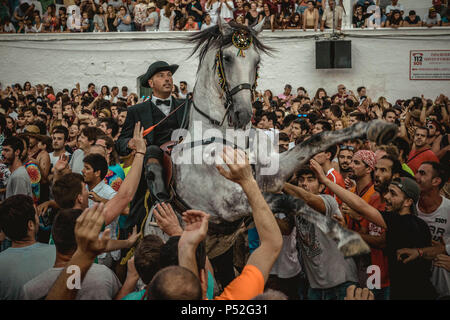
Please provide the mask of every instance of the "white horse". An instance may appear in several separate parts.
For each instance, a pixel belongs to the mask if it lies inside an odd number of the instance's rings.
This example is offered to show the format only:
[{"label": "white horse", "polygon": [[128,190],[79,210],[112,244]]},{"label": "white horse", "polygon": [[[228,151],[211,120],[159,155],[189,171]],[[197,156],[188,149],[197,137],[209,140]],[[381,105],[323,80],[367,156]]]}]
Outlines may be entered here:
[{"label": "white horse", "polygon": [[[189,112],[189,124],[186,131],[176,132],[173,137],[183,136],[184,140],[173,149],[172,158],[174,165],[174,187],[178,197],[189,207],[205,211],[211,214],[210,231],[215,232],[222,228],[237,228],[244,217],[251,215],[251,209],[247,199],[240,186],[222,177],[216,168],[214,159],[218,159],[224,143],[231,144],[246,150],[253,165],[256,180],[274,214],[280,212],[301,216],[314,223],[326,234],[336,240],[338,246],[345,256],[350,256],[369,252],[369,248],[358,234],[343,228],[335,221],[324,216],[311,209],[301,200],[281,193],[284,183],[316,154],[346,140],[361,138],[366,138],[379,143],[386,143],[396,136],[397,127],[380,120],[365,123],[361,122],[342,130],[317,134],[286,152],[279,154],[270,137],[262,130],[251,128],[252,104],[252,93],[257,77],[257,71],[260,60],[260,53],[270,51],[257,38],[264,21],[253,27],[246,26],[219,21],[218,25],[197,33],[189,39],[196,45],[194,52],[198,52],[200,59],[196,82],[193,92],[193,103]],[[240,137],[245,136],[238,144],[229,133]]]}]

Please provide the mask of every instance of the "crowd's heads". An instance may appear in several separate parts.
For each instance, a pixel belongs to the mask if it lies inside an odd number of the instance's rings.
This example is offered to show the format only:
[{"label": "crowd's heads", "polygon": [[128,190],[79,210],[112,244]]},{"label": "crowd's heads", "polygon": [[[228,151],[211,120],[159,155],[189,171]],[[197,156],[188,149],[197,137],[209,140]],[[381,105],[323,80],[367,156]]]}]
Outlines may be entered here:
[{"label": "crowd's heads", "polygon": [[140,277],[145,284],[149,284],[156,273],[161,269],[160,264],[160,255],[161,249],[164,244],[160,237],[153,235],[147,235],[139,242],[136,248],[134,261],[136,269]]},{"label": "crowd's heads", "polygon": [[323,191],[324,187],[319,181],[313,170],[308,166],[304,166],[296,173],[297,181],[297,185],[305,190],[314,194],[318,194]]},{"label": "crowd's heads", "polygon": [[59,207],[65,209],[77,208],[82,209],[86,209],[88,206],[88,192],[85,185],[82,175],[75,173],[70,173],[63,175],[60,179],[56,180],[52,188],[52,192],[55,200]]},{"label": "crowd's heads", "polygon": [[449,171],[447,165],[432,161],[427,161],[422,163],[417,172],[415,178],[422,192],[428,192],[432,190],[438,192],[445,184],[449,178]]},{"label": "crowd's heads", "polygon": [[190,270],[180,266],[170,266],[161,270],[155,275],[148,288],[149,295],[148,296],[149,300],[202,300],[202,289],[199,280],[195,274]]},{"label": "crowd's heads", "polygon": [[75,227],[77,218],[82,214],[82,209],[63,209],[58,212],[53,222],[52,231],[52,236],[57,252],[64,255],[72,255],[77,248],[77,244],[75,236]]},{"label": "crowd's heads", "polygon": [[108,171],[108,165],[106,159],[102,155],[98,154],[90,154],[83,158],[84,166],[82,171],[84,180],[87,184],[97,182],[97,183],[104,179]]},{"label": "crowd's heads", "polygon": [[15,195],[8,198],[0,204],[0,228],[11,241],[16,242],[18,241],[33,240],[37,234],[39,227],[39,219],[31,197],[24,195]]},{"label": "crowd's heads", "polygon": [[376,159],[375,155],[372,151],[368,150],[358,150],[354,155],[350,167],[352,172],[352,176],[357,180],[366,176],[371,175],[375,168]]},{"label": "crowd's heads", "polygon": [[405,213],[410,212],[417,215],[416,205],[419,199],[420,193],[420,189],[417,183],[413,179],[405,177],[401,177],[393,180],[390,185],[387,192],[384,197],[386,204],[386,211],[390,212]]},{"label": "crowd's heads", "polygon": [[3,141],[2,158],[3,156],[4,162],[5,164],[12,165],[16,159],[20,159],[21,156],[24,150],[24,143],[19,138],[15,137],[9,137]]}]

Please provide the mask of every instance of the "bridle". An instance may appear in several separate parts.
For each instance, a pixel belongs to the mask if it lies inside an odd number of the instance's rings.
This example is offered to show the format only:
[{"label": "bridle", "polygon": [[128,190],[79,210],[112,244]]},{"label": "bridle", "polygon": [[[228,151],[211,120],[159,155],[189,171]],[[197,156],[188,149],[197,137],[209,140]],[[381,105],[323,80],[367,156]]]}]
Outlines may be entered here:
[{"label": "bridle", "polygon": [[[253,85],[249,83],[243,83],[236,86],[230,90],[223,63],[223,53],[221,46],[216,53],[214,68],[216,71],[219,79],[218,83],[222,90],[222,92],[225,96],[225,100],[224,107],[226,111],[221,122],[213,119],[195,106],[193,102],[194,109],[210,121],[212,125],[222,126],[230,110],[234,109],[233,96],[242,90],[250,90],[252,93],[256,89],[258,76],[258,66],[257,68]],[[244,51],[250,47],[252,43],[252,36],[242,29],[234,32],[232,36],[232,42],[235,47],[239,49],[237,56],[245,57]]]}]

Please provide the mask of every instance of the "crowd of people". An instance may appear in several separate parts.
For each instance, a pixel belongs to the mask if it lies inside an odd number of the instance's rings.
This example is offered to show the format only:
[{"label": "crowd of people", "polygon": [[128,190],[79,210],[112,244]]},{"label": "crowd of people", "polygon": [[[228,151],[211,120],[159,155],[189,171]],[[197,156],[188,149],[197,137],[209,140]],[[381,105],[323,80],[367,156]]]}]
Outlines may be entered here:
[{"label": "crowd of people", "polygon": [[267,30],[286,29],[321,30],[334,28],[340,31],[345,16],[352,16],[352,28],[381,28],[450,26],[450,12],[447,7],[446,0],[425,0],[430,2],[429,12],[423,17],[419,17],[414,10],[408,10],[397,0],[355,0],[351,12],[345,12],[342,1],[332,0],[257,0],[250,1],[242,0],[121,0],[75,0],[68,5],[64,5],[58,0],[54,1],[41,0],[33,2],[29,0],[0,0],[0,33],[86,32],[165,31],[187,31],[202,30],[218,23],[219,16],[227,22],[233,20],[241,24],[252,25],[265,19],[263,29]]},{"label": "crowd of people", "polygon": [[[443,94],[433,99],[423,96],[389,101],[383,97],[371,97],[370,88],[360,87],[354,92],[339,84],[336,92],[327,92],[323,87],[309,93],[303,86],[294,90],[288,83],[278,96],[269,90],[254,93],[252,125],[275,137],[280,153],[286,152],[317,134],[341,130],[361,122],[377,119],[398,125],[398,134],[390,144],[382,145],[360,139],[345,141],[313,156],[308,165],[294,174],[284,186],[283,193],[302,199],[307,205],[348,229],[358,233],[370,247],[370,254],[345,258],[334,240],[305,218],[273,215],[254,179],[248,161],[218,169],[224,177],[240,185],[252,208],[251,219],[243,222],[218,254],[205,247],[209,214],[195,210],[184,211],[180,220],[169,202],[161,201],[155,208],[154,217],[161,234],[142,236],[141,224],[129,219],[137,201],[145,197],[138,190],[158,188],[152,174],[157,175],[158,164],[149,160],[149,153],[157,159],[154,146],[147,146],[139,123],[132,124],[144,104],[151,105],[154,118],[168,116],[170,105],[192,95],[185,80],[173,86],[172,75],[177,69],[160,62],[155,70],[151,65],[145,79],[155,95],[145,102],[125,87],[98,87],[92,83],[83,91],[79,84],[56,93],[49,84],[16,83],[1,90],[0,109],[0,299],[253,299],[308,299],[312,300],[345,299],[441,299],[450,297],[450,199],[449,177],[450,143],[450,99]],[[73,290],[66,285],[71,272],[61,272],[74,265],[81,269],[81,289]],[[226,148],[224,159],[235,156],[245,158],[241,151]],[[155,145],[166,141],[166,135],[155,130]],[[166,125],[177,126],[176,120],[169,120]],[[374,275],[377,280],[369,287]]]}]

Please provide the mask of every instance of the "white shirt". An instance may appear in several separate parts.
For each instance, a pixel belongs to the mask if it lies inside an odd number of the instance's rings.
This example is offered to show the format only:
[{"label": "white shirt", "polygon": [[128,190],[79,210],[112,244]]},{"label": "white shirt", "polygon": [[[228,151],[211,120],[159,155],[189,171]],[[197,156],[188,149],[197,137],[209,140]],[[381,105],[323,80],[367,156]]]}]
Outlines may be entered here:
[{"label": "white shirt", "polygon": [[[170,97],[167,99],[165,99],[159,98],[154,95],[153,94],[151,102],[152,101],[153,105],[154,104],[167,116],[170,112],[172,101],[171,97]],[[156,102],[158,100],[168,100],[170,101],[170,105],[168,106],[164,104],[157,105]]]},{"label": "white shirt", "polygon": [[226,1],[226,2],[231,8],[230,10],[224,2],[221,9],[221,11],[220,16],[225,19],[232,19],[235,17],[233,16],[234,6],[233,1]]},{"label": "white shirt", "polygon": [[387,14],[391,13],[389,12],[395,10],[404,11],[403,5],[402,5],[398,3],[397,4],[396,6],[390,5],[386,6],[386,14]]},{"label": "white shirt", "polygon": [[[434,241],[442,241],[444,242],[447,255],[450,255],[450,200],[444,197],[441,197],[442,201],[441,205],[433,212],[428,214],[421,212],[417,203],[418,216],[427,223]],[[450,295],[450,272],[443,268],[432,266],[432,272],[431,281],[440,296]]]},{"label": "white shirt", "polygon": [[[54,167],[56,163],[59,159],[59,156],[55,156],[54,153],[55,152],[50,152],[52,153],[49,153],[50,160],[53,167]],[[64,155],[65,155],[69,157],[70,159],[71,154],[66,151],[65,150]]]}]

